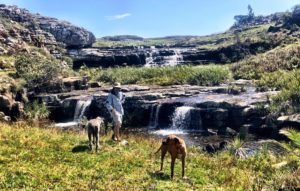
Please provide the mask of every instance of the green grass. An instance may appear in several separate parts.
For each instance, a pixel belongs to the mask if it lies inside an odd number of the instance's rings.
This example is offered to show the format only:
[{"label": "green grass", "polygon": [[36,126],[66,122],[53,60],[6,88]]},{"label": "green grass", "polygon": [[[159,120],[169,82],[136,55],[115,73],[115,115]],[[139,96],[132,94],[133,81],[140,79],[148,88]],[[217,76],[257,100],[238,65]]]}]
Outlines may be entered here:
[{"label": "green grass", "polygon": [[296,43],[287,46],[281,47],[276,48],[263,54],[259,54],[254,56],[252,56],[234,64],[231,68],[232,69],[234,78],[239,79],[237,78],[250,79],[260,79],[264,73],[269,72],[273,72],[279,70],[291,70],[295,69],[300,68],[300,43]]},{"label": "green grass", "polygon": [[267,31],[270,26],[270,24],[266,24],[268,25],[259,25],[254,27],[250,27],[243,30],[242,31],[235,34],[234,31],[229,30],[223,33],[215,34],[210,35],[201,37],[194,38],[187,42],[192,43],[198,44],[200,45],[196,48],[214,50],[223,47],[234,45],[238,43],[244,44],[247,43],[251,43],[264,42],[268,41],[269,35],[268,37]]},{"label": "green grass", "polygon": [[290,114],[300,112],[300,69],[290,71],[284,70],[280,70],[273,72],[267,73],[263,73],[260,79],[256,81],[256,85],[258,86],[260,90],[264,90],[266,91],[271,89],[274,90],[280,90],[280,92],[274,96],[271,96],[271,104],[270,111],[275,114]]},{"label": "green grass", "polygon": [[84,68],[79,71],[82,74],[87,74],[93,78],[94,80],[106,83],[110,83],[119,82],[123,84],[135,84],[168,85],[181,84],[204,85],[217,85],[231,79],[231,74],[228,66],[208,65],[204,66],[192,66],[160,67],[153,67],[149,68],[141,67],[129,67],[119,68],[97,69],[92,69]]},{"label": "green grass", "polygon": [[93,47],[104,47],[123,46],[153,46],[168,45],[168,46],[176,44],[177,41],[176,40],[160,38],[154,38],[152,39],[146,39],[142,41],[138,40],[134,40],[118,41],[113,41],[101,39],[97,39],[97,40],[93,45]]},{"label": "green grass", "polygon": [[[270,190],[275,190],[300,186],[299,173],[299,158],[292,155],[275,157],[265,152],[245,160],[239,159],[233,156],[228,152],[224,152],[211,156],[202,152],[196,148],[188,148],[188,153],[186,171],[187,180],[180,179],[180,172],[181,168],[178,160],[175,166],[175,179],[170,181],[170,158],[167,154],[164,173],[157,173],[160,162],[160,155],[152,155],[159,147],[159,141],[153,138],[135,135],[123,135],[130,145],[124,146],[112,142],[107,136],[101,137],[101,149],[99,153],[87,151],[87,136],[83,133],[64,132],[53,129],[43,129],[21,124],[11,125],[0,124],[0,190],[7,190],[259,190],[263,189]],[[286,161],[287,165],[279,169],[271,165]]]}]

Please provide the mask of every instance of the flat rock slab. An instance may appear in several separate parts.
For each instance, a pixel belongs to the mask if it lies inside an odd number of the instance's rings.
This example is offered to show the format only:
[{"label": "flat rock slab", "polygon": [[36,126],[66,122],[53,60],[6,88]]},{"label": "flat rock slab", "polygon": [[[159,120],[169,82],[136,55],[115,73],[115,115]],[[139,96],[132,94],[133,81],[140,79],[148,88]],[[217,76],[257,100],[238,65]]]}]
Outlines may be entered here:
[{"label": "flat rock slab", "polygon": [[290,115],[284,116],[280,116],[282,117],[277,118],[277,122],[283,127],[291,127],[295,128],[300,129],[300,115],[299,113],[297,114]]}]

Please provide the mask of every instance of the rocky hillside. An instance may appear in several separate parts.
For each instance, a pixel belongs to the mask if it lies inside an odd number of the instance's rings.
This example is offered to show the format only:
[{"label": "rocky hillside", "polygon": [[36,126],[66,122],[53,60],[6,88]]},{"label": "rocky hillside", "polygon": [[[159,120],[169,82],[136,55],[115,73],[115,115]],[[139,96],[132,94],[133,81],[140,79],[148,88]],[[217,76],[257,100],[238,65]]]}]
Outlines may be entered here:
[{"label": "rocky hillside", "polygon": [[[95,38],[93,34],[85,29],[75,26],[68,22],[52,18],[30,13],[28,10],[20,8],[16,6],[9,6],[2,4],[0,6],[0,120],[13,120],[24,115],[24,109],[28,101],[27,95],[26,91],[40,91],[41,86],[47,89],[48,84],[61,84],[65,82],[64,78],[69,76],[71,72],[72,60],[66,54],[68,48],[78,48],[89,47],[95,42]],[[66,83],[72,83],[75,79],[68,79]]]},{"label": "rocky hillside", "polygon": [[86,47],[91,45],[95,42],[95,38],[93,34],[85,29],[75,26],[68,22],[59,20],[54,18],[42,16],[38,14],[31,14],[28,10],[19,8],[16,6],[12,6],[0,5],[0,16],[19,23],[23,25],[31,32],[36,33],[36,30],[42,30],[44,32],[51,33],[48,36],[54,37],[56,41],[64,43],[68,47]]}]

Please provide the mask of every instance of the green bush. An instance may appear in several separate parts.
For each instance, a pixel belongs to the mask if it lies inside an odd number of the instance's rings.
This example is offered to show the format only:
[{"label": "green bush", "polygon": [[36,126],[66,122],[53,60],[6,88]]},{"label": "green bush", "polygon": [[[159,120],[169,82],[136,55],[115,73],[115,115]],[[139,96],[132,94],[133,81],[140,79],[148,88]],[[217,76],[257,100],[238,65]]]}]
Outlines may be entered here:
[{"label": "green bush", "polygon": [[46,58],[38,56],[33,57],[25,54],[26,55],[21,55],[17,58],[15,64],[17,76],[23,78],[26,82],[28,87],[31,88],[38,86],[43,86],[41,85],[49,84],[58,80],[58,79],[61,75],[63,70],[63,68],[60,62],[52,58]]},{"label": "green bush", "polygon": [[26,118],[30,120],[37,121],[43,119],[47,119],[50,113],[48,109],[45,104],[40,104],[36,101],[26,104],[24,109]]},{"label": "green bush", "polygon": [[296,147],[300,148],[300,132],[297,131],[293,129],[282,129],[281,131],[280,129],[280,134],[282,134],[288,137],[293,143]]}]

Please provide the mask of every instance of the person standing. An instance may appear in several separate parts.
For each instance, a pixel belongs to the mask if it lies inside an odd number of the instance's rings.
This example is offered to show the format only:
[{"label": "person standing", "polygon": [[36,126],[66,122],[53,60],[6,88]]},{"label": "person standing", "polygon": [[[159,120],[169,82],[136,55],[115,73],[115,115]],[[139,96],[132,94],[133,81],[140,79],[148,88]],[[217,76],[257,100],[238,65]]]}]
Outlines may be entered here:
[{"label": "person standing", "polygon": [[125,97],[121,91],[121,84],[119,83],[115,83],[112,89],[108,95],[106,102],[106,106],[113,120],[113,124],[114,128],[113,130],[114,132],[113,139],[116,141],[120,141],[120,133],[119,131],[122,125],[123,116],[124,114],[124,110],[122,104],[124,103],[125,99]]}]

